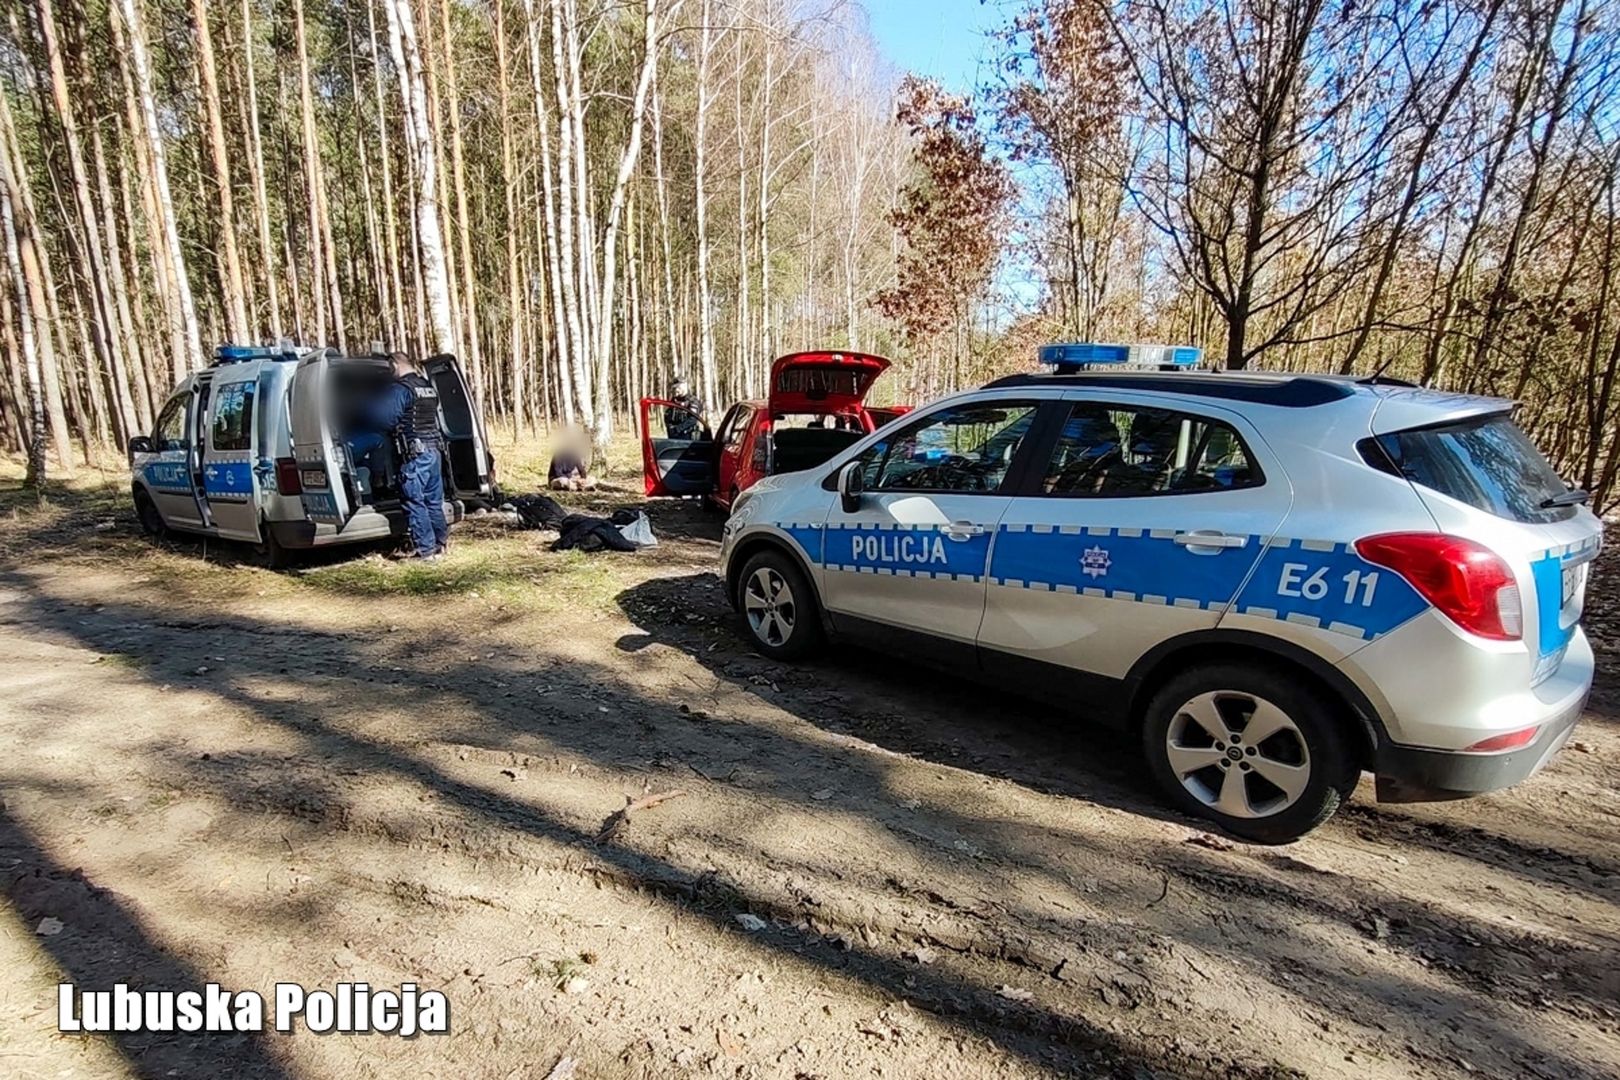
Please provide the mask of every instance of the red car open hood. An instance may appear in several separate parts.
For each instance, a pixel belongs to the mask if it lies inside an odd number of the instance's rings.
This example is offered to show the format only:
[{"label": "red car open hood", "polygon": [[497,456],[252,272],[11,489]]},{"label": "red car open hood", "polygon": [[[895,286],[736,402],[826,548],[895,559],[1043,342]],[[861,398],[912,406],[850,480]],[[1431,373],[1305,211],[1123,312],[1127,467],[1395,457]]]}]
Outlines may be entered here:
[{"label": "red car open hood", "polygon": [[818,350],[785,355],[774,361],[771,369],[768,408],[773,416],[792,414],[831,414],[856,411],[872,384],[890,365],[890,361],[878,356],[860,353]]}]

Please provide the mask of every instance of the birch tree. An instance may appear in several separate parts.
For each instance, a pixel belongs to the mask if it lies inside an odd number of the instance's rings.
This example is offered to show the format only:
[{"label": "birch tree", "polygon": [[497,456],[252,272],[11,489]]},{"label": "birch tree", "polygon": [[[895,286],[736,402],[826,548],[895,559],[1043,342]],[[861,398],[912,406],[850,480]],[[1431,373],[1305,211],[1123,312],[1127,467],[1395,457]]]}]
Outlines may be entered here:
[{"label": "birch tree", "polygon": [[438,207],[438,169],[433,131],[429,122],[425,78],[409,0],[382,0],[389,26],[390,48],[400,85],[407,152],[411,161],[416,193],[416,231],[422,279],[435,350],[442,353],[459,354],[455,325],[451,310],[445,248]]}]

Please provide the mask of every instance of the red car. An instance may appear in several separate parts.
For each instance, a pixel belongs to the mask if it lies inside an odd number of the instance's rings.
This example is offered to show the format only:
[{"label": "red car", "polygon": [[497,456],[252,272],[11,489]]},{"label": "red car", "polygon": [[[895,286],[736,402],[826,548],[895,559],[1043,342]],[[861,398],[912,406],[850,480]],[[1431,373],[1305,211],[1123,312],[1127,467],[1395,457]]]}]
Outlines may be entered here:
[{"label": "red car", "polygon": [[[653,410],[684,409],[668,399],[644,398],[640,401],[645,490],[648,495],[705,497],[728,509],[737,495],[767,475],[803,470],[821,464],[892,416],[877,417],[862,404],[873,382],[890,366],[889,360],[869,354],[820,350],[790,354],[772,364],[767,398],[733,404],[713,433],[701,421],[698,438],[656,438],[653,430],[667,431],[664,415],[654,415]],[[807,425],[791,423],[805,418]]]}]

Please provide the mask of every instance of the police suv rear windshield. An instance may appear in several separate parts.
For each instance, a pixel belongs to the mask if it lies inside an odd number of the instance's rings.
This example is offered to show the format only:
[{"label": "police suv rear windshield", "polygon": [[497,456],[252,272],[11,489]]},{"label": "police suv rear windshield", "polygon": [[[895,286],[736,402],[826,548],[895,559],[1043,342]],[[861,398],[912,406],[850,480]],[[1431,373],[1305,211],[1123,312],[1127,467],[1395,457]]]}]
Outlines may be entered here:
[{"label": "police suv rear windshield", "polygon": [[[1403,475],[1414,483],[1500,517],[1529,524],[1565,520],[1576,512],[1573,505],[1551,505],[1548,501],[1567,492],[1567,487],[1537,447],[1504,412],[1440,426],[1409,430],[1375,437],[1362,453],[1373,466]],[[1379,450],[1387,460],[1377,461]]]}]

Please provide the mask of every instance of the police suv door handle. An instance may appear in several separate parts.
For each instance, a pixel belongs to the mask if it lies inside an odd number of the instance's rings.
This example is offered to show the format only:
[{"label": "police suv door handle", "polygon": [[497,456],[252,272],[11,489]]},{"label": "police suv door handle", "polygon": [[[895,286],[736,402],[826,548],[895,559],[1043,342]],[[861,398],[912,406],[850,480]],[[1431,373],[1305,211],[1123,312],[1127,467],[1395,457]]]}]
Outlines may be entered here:
[{"label": "police suv door handle", "polygon": [[1246,546],[1248,539],[1247,535],[1234,535],[1211,530],[1197,530],[1189,532],[1179,533],[1172,539],[1175,544],[1192,549],[1198,554],[1197,549],[1214,549],[1241,548]]},{"label": "police suv door handle", "polygon": [[941,531],[947,538],[957,541],[965,541],[973,537],[983,535],[985,531],[985,526],[965,521],[957,521],[943,526]]}]

